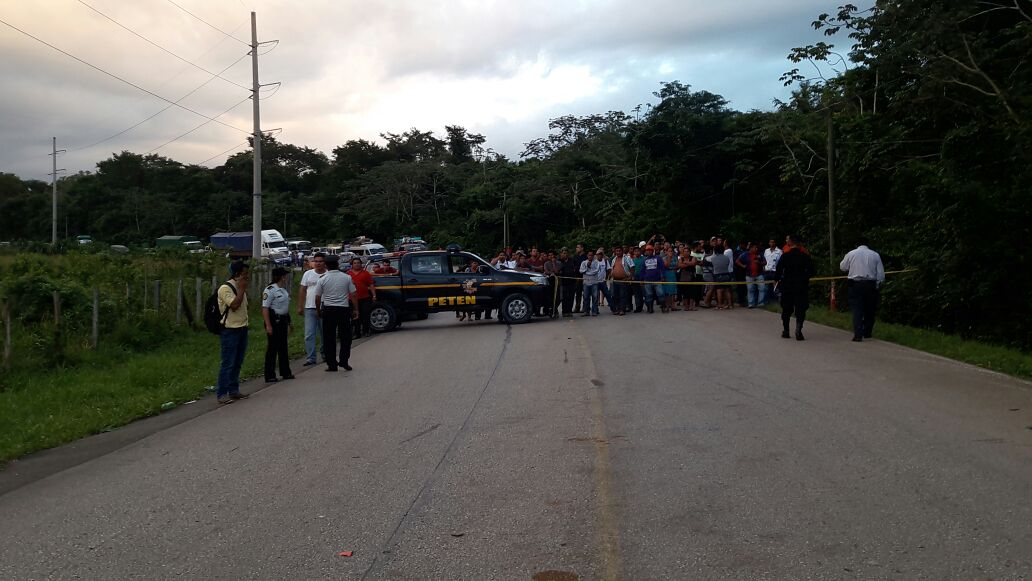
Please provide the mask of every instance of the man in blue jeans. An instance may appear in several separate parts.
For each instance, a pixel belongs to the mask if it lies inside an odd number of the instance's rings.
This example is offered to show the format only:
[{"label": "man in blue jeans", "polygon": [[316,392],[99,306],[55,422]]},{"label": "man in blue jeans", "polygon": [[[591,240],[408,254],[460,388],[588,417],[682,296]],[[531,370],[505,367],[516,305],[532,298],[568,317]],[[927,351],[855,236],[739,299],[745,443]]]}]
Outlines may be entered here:
[{"label": "man in blue jeans", "polygon": [[223,328],[220,334],[221,352],[221,364],[217,387],[217,400],[220,405],[230,404],[237,400],[250,397],[240,393],[240,371],[247,347],[248,315],[247,311],[248,307],[246,292],[249,284],[250,272],[247,264],[237,261],[230,265],[231,279],[218,288],[218,302],[220,310],[223,314]]},{"label": "man in blue jeans", "polygon": [[317,342],[322,334],[322,323],[316,308],[314,289],[319,279],[326,274],[325,254],[320,252],[313,255],[312,262],[312,268],[302,275],[298,305],[298,314],[304,316],[304,333],[306,356],[306,360],[303,365],[308,367],[317,363]]},{"label": "man in blue jeans", "polygon": [[645,248],[645,254],[640,271],[639,277],[642,282],[647,313],[654,313],[653,305],[654,301],[658,302],[662,311],[667,313],[667,308],[663,302],[664,294],[662,285],[664,274],[666,269],[662,259],[654,253],[654,245],[648,244]]},{"label": "man in blue jeans", "polygon": [[589,255],[587,259],[580,264],[580,271],[583,276],[583,284],[584,316],[598,316],[599,291],[605,296],[610,308],[614,310],[612,298],[605,283],[608,263],[604,255],[604,251],[600,248],[593,257]]}]

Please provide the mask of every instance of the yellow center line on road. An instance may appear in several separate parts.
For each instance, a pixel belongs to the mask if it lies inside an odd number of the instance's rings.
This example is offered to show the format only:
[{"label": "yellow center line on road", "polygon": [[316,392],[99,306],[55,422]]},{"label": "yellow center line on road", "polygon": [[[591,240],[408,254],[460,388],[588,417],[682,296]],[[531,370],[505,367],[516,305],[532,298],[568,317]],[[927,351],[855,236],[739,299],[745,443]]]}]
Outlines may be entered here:
[{"label": "yellow center line on road", "polygon": [[615,510],[615,501],[612,488],[612,468],[608,450],[609,444],[606,431],[605,413],[601,385],[591,352],[583,335],[577,334],[585,362],[584,373],[593,390],[592,405],[594,424],[593,438],[596,452],[595,475],[597,489],[598,533],[599,550],[603,565],[602,570],[602,580],[613,581],[620,579],[622,564],[619,540],[618,520]]}]

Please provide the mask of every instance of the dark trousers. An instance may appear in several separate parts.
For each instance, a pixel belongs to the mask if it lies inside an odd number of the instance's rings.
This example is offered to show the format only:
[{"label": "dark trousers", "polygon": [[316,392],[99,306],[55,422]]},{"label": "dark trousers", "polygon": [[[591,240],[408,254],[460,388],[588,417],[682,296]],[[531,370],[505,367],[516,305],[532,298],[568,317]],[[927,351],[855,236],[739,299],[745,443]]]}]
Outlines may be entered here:
[{"label": "dark trousers", "polygon": [[[352,343],[352,307],[322,306],[323,318],[323,336],[324,356],[328,369],[337,369],[338,365],[348,365],[349,361]],[[337,340],[340,340],[339,359],[337,352]]]},{"label": "dark trousers", "polygon": [[637,286],[624,283],[615,280],[612,285],[612,307],[614,311],[625,312],[631,310],[631,295],[632,291],[631,286]]},{"label": "dark trousers", "polygon": [[[748,301],[747,292],[747,286],[744,284],[735,285],[734,291],[737,297],[738,303],[741,306],[747,306]],[[737,268],[734,274],[734,280],[740,283],[746,282],[746,276],[744,271],[738,271]]]},{"label": "dark trousers", "polygon": [[852,314],[854,337],[861,337],[868,338],[872,337],[875,317],[880,295],[875,281],[848,281],[848,300]]},{"label": "dark trousers", "polygon": [[783,290],[781,294],[780,301],[782,309],[782,318],[784,329],[788,331],[790,318],[795,314],[796,320],[796,327],[798,331],[802,327],[809,304],[808,289],[799,289],[797,290]]},{"label": "dark trousers", "polygon": [[576,281],[567,280],[563,279],[561,287],[561,296],[562,314],[567,315],[571,314],[574,302],[574,298],[576,286]]},{"label": "dark trousers", "polygon": [[358,320],[354,321],[354,337],[358,338],[371,333],[369,325],[369,316],[371,311],[372,301],[371,296],[363,299],[359,299],[357,303],[359,314]]},{"label": "dark trousers", "polygon": [[276,362],[278,357],[280,375],[285,378],[292,375],[289,365],[288,338],[290,319],[289,315],[277,315],[269,313],[272,326],[273,334],[267,334],[267,347],[265,355],[264,375],[266,379],[276,379]]},{"label": "dark trousers", "polygon": [[574,312],[580,312],[582,304],[582,298],[584,287],[582,279],[577,281],[574,281],[574,285],[572,298],[574,303],[574,307],[573,308]]},{"label": "dark trousers", "polygon": [[641,312],[645,304],[644,293],[644,285],[640,284],[631,284],[627,286],[633,287],[631,291],[633,298],[635,312]]}]

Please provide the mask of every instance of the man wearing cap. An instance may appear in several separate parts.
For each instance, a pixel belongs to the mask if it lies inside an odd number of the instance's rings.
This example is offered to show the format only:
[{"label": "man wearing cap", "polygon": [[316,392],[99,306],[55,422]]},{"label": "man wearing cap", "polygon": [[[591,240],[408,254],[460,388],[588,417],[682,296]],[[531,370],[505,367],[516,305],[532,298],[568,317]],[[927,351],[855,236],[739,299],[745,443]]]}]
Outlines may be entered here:
[{"label": "man wearing cap", "polygon": [[[323,324],[323,335],[324,357],[327,364],[326,372],[336,372],[340,366],[349,371],[353,368],[349,364],[352,341],[352,321],[358,317],[358,311],[354,306],[354,298],[357,291],[351,276],[339,270],[339,259],[335,256],[327,256],[327,272],[315,285],[316,307]],[[338,338],[340,342],[339,358],[336,350]]]},{"label": "man wearing cap", "polygon": [[263,291],[262,300],[262,310],[267,341],[267,346],[265,357],[264,375],[267,383],[277,382],[276,369],[276,361],[278,357],[280,374],[283,379],[294,379],[289,366],[288,335],[292,330],[292,326],[289,310],[290,297],[284,281],[288,273],[286,269],[277,267],[272,270],[272,283]]}]

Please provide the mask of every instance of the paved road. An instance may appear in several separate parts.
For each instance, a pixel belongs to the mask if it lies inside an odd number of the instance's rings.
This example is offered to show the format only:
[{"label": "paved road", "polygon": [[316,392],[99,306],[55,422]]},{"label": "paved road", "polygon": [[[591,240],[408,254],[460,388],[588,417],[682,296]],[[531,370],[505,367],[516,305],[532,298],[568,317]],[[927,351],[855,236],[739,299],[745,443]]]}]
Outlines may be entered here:
[{"label": "paved road", "polygon": [[359,346],[350,373],[305,372],[299,379],[157,433],[124,448],[0,496],[0,578],[532,579],[877,578],[1032,578],[1032,388],[1029,384],[877,341],[853,344],[843,332],[811,325],[806,343],[781,339],[775,314],[740,310],[536,322],[511,328],[491,323],[462,324],[442,315]]}]

